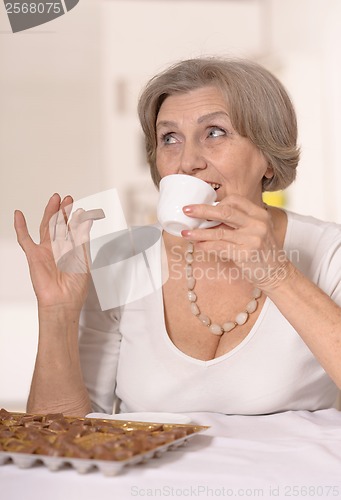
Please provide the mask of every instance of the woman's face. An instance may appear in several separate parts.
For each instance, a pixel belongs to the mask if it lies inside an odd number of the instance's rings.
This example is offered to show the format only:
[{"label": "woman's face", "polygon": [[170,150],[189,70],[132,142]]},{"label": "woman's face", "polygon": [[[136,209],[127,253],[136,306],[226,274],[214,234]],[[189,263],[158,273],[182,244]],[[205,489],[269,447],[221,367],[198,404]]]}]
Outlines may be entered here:
[{"label": "woman's face", "polygon": [[186,174],[195,176],[213,185],[217,192],[217,199],[221,200],[228,194],[236,193],[242,195],[259,204],[261,200],[263,176],[272,177],[273,173],[261,151],[248,139],[240,136],[233,128],[230,121],[228,105],[221,92],[216,87],[205,87],[186,93],[168,96],[162,104],[157,117],[157,138],[156,165],[161,178],[170,174]]}]

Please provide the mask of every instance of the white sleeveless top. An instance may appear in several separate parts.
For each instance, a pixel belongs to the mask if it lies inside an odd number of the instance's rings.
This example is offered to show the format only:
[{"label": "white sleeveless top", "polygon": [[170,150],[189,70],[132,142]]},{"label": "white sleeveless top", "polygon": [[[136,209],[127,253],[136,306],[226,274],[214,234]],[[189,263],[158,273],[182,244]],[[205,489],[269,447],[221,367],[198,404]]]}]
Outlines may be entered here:
[{"label": "white sleeveless top", "polygon": [[[332,407],[337,395],[337,388],[300,337],[269,298],[266,299],[257,321],[245,339],[236,347],[226,354],[209,361],[198,360],[181,352],[171,341],[165,328],[162,287],[125,305],[102,311],[93,288],[84,309],[81,317],[80,350],[83,374],[95,410],[111,414],[115,395],[121,400],[120,411],[192,412],[204,411],[246,415],[271,413],[289,410],[314,410]],[[341,305],[341,226],[288,212],[288,224],[284,247],[288,256],[301,271]]]}]

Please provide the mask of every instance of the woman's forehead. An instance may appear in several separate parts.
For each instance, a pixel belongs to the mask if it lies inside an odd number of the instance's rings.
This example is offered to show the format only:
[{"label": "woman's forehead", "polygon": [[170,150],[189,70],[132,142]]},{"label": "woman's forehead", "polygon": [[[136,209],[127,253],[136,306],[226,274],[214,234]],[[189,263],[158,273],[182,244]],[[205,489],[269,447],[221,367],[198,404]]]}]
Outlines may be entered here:
[{"label": "woman's forehead", "polygon": [[208,114],[221,112],[226,113],[228,112],[228,106],[227,99],[219,88],[211,86],[207,86],[183,93],[178,93],[170,95],[164,100],[160,108],[157,119],[157,123],[166,120],[170,120],[180,114],[183,115],[191,114],[200,116],[201,114],[205,115]]}]

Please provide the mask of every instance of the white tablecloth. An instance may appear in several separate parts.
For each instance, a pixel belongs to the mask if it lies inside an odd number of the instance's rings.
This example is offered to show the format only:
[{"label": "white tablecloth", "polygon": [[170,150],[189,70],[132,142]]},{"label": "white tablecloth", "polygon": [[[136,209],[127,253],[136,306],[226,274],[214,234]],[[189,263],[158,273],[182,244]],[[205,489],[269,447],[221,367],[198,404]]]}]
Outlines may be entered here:
[{"label": "white tablecloth", "polygon": [[0,498],[4,500],[115,500],[121,500],[137,498],[241,498],[288,499],[292,498],[313,499],[341,499],[341,412],[334,409],[311,412],[301,411],[261,416],[231,416],[209,413],[189,413],[195,423],[212,426],[206,433],[194,437],[186,446],[165,453],[162,457],[153,459],[144,464],[126,467],[118,476],[106,477],[96,470],[80,476],[75,470],[67,468],[53,473],[40,464],[30,469],[20,469],[11,463],[0,466]]}]

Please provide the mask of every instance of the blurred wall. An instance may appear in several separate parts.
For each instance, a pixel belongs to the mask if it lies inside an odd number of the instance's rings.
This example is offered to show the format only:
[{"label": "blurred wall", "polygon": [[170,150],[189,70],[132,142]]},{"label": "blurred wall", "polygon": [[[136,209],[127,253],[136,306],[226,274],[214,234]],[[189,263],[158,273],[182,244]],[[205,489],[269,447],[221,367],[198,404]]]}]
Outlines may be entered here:
[{"label": "blurred wall", "polygon": [[77,199],[101,190],[103,180],[101,154],[100,86],[101,48],[99,6],[95,1],[81,0],[78,6],[62,17],[34,29],[12,34],[3,4],[0,5],[0,57],[1,63],[0,86],[0,157],[1,161],[0,200],[0,406],[22,409],[28,390],[35,356],[37,335],[37,320],[35,299],[30,282],[24,254],[16,243],[13,227],[13,213],[16,208],[24,211],[32,234],[37,240],[39,224],[46,201],[56,191],[63,195],[72,194]]},{"label": "blurred wall", "polygon": [[140,89],[149,77],[176,60],[200,55],[221,54],[251,57],[263,63],[279,77],[288,88],[298,112],[302,155],[297,182],[288,190],[287,205],[290,209],[341,222],[341,203],[338,188],[340,178],[338,140],[341,126],[340,113],[340,22],[341,16],[339,0],[149,0],[82,0],[71,12],[47,24],[15,35],[11,33],[4,9],[0,5],[0,52],[1,64],[0,87],[0,156],[1,160],[0,273],[0,404],[10,409],[23,409],[33,368],[37,337],[37,324],[35,302],[23,254],[16,244],[12,223],[14,208],[23,209],[35,239],[44,204],[52,193],[73,194],[76,199],[113,187],[118,189],[129,222],[135,225],[152,221],[156,194],[145,164],[141,135],[136,115],[136,103]]}]

